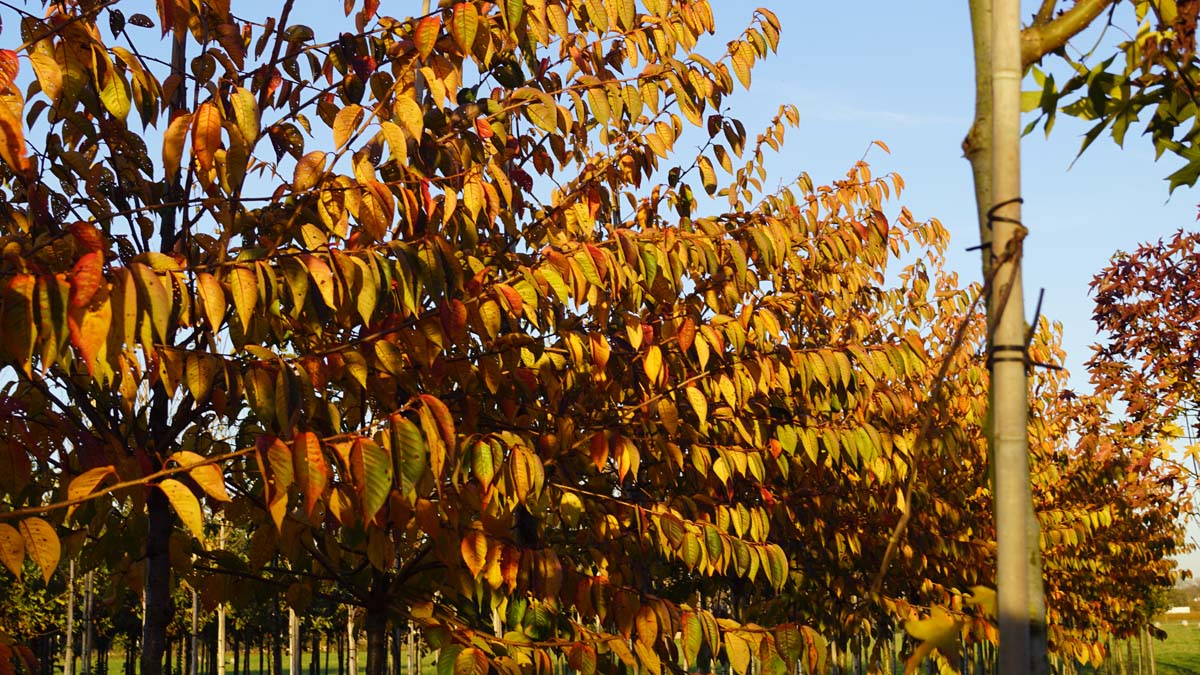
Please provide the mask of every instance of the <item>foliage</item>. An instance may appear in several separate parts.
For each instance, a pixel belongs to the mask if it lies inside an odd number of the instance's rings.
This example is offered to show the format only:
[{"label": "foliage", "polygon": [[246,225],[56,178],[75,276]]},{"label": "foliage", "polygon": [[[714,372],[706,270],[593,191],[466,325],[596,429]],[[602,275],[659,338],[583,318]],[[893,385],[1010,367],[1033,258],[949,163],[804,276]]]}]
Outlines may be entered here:
[{"label": "foliage", "polygon": [[[228,601],[248,620],[281,597],[299,611],[348,602],[366,609],[368,673],[377,674],[386,622],[416,620],[454,675],[545,671],[553,649],[584,675],[636,668],[655,674],[721,657],[742,675],[756,658],[767,675],[822,663],[827,639],[846,642],[949,607],[971,640],[995,637],[985,617],[964,603],[963,589],[990,583],[992,541],[983,438],[987,385],[974,294],[942,267],[947,235],[939,223],[883,213],[904,182],[857,163],[843,180],[817,188],[807,176],[774,192],[765,191],[767,151],[778,150],[798,115],[788,105],[754,138],[727,111],[727,100],[778,43],[780,26],[768,9],[713,57],[702,55],[716,23],[705,0],[445,2],[430,15],[397,20],[370,1],[346,3],[346,25],[323,30],[291,21],[292,1],[273,19],[244,18],[224,2],[158,2],[156,16],[123,13],[119,4],[51,3],[46,17],[24,16],[20,51],[3,53],[0,228],[0,361],[12,379],[0,400],[0,560],[17,570],[27,556],[50,579],[63,544],[147,595],[185,580],[209,606]],[[1092,518],[1096,486],[1129,465],[1123,438],[1112,464],[1097,469],[1068,452],[1070,410],[1054,407],[1062,385],[1048,379],[1039,404],[1061,416],[1045,433],[1043,498],[1086,534],[1067,543],[1063,559],[1107,560],[1091,547],[1109,530],[1140,521],[1165,528],[1161,546],[1107,563],[1158,584],[1175,535],[1165,510],[1120,501],[1142,494],[1115,489],[1109,518]],[[913,518],[895,561],[883,561],[903,513]],[[179,522],[161,534],[152,525],[167,503]],[[212,524],[217,512],[236,533],[222,543]],[[1059,643],[1096,639],[1065,625]],[[1064,606],[1075,608],[1078,590],[1063,581]],[[1132,592],[1114,581],[1104,598]],[[176,579],[153,574],[162,560]]]},{"label": "foliage", "polygon": [[[1103,0],[1086,4],[1098,6],[1095,15],[1108,17],[1104,30],[1111,29],[1127,36],[1106,59],[1095,56],[1096,49],[1076,53],[1062,48],[1055,53],[1070,65],[1066,80],[1059,85],[1051,73],[1033,69],[1038,90],[1026,92],[1022,102],[1026,111],[1040,110],[1039,118],[1030,124],[1027,131],[1041,123],[1049,134],[1058,112],[1096,123],[1085,134],[1080,153],[1107,131],[1118,145],[1123,145],[1128,131],[1141,125],[1159,156],[1169,151],[1186,163],[1168,177],[1171,191],[1182,185],[1194,185],[1200,176],[1200,151],[1196,140],[1200,132],[1193,102],[1200,65],[1196,57],[1196,31],[1200,5],[1192,0]],[[1130,15],[1137,25],[1117,26],[1114,17]]]}]

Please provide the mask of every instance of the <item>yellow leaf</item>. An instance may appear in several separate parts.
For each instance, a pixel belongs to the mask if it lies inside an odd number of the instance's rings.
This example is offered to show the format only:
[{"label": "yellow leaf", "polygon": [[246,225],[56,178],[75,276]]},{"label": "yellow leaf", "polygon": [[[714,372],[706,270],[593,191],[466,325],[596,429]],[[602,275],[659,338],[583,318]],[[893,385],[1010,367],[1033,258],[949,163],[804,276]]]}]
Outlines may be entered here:
[{"label": "yellow leaf", "polygon": [[706,424],[707,416],[707,401],[703,393],[697,388],[693,386],[686,387],[686,395],[700,422],[701,428]]},{"label": "yellow leaf", "polygon": [[335,117],[333,125],[334,148],[341,148],[351,139],[361,123],[365,112],[362,107],[353,103],[339,111]]},{"label": "yellow leaf", "polygon": [[332,309],[336,309],[334,279],[332,271],[328,264],[320,258],[312,255],[304,255],[302,259],[326,306]]},{"label": "yellow leaf", "polygon": [[261,132],[260,113],[253,93],[242,87],[235,87],[234,91],[230,96],[230,102],[237,126],[247,147],[253,147]]},{"label": "yellow leaf", "polygon": [[424,122],[423,113],[417,102],[406,96],[401,95],[396,99],[393,112],[409,138],[419,141],[424,129]]},{"label": "yellow leaf", "polygon": [[219,330],[223,323],[227,305],[223,288],[213,275],[206,272],[202,272],[197,275],[197,286],[204,315],[209,324],[209,329],[214,333]]},{"label": "yellow leaf", "polygon": [[648,379],[652,385],[658,386],[662,384],[663,374],[663,363],[661,349],[656,345],[649,347],[646,353],[644,363],[645,372]]},{"label": "yellow leaf", "polygon": [[48,583],[59,562],[61,554],[61,544],[52,526],[41,518],[33,517],[20,521],[19,528],[28,555],[41,569],[44,581]]},{"label": "yellow leaf", "polygon": [[320,151],[313,151],[303,156],[297,161],[293,177],[293,189],[298,192],[304,192],[316,186],[320,181],[325,169],[326,152]]},{"label": "yellow leaf", "polygon": [[258,302],[257,280],[254,270],[241,266],[236,266],[231,269],[227,279],[236,310],[242,325],[243,333],[248,331]]},{"label": "yellow leaf", "polygon": [[738,675],[745,675],[748,671],[751,656],[748,642],[741,636],[732,632],[725,634],[725,650],[731,666],[734,672]]},{"label": "yellow leaf", "polygon": [[[110,465],[91,469],[71,480],[68,486],[67,496],[68,502],[84,498],[92,494],[99,483],[110,475],[115,475],[114,467]],[[78,506],[74,505],[68,508],[67,517],[71,515]]]},{"label": "yellow leaf", "polygon": [[172,506],[184,524],[193,534],[197,539],[203,543],[204,539],[203,522],[201,508],[198,500],[189,488],[179,481],[172,479],[165,479],[159,483],[159,487],[166,495]]},{"label": "yellow leaf", "polygon": [[0,560],[11,573],[19,580],[21,579],[22,564],[24,559],[25,551],[24,541],[16,529],[5,523],[0,523]]},{"label": "yellow leaf", "polygon": [[180,451],[175,453],[169,458],[182,468],[188,468],[188,475],[192,477],[205,493],[216,500],[226,502],[231,501],[225,487],[224,477],[219,467],[214,464],[202,464],[206,461],[204,457],[196,453],[188,451]]}]

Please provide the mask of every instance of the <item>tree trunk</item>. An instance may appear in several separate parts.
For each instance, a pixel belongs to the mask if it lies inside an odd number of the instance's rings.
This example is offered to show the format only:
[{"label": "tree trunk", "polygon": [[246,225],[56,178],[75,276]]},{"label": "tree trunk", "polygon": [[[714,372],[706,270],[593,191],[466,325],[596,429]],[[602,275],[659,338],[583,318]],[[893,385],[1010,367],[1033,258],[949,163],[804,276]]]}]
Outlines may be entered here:
[{"label": "tree trunk", "polygon": [[69,562],[67,593],[67,624],[66,631],[65,652],[64,675],[74,675],[74,647],[73,643],[74,629],[74,613],[75,591],[74,585],[75,571],[75,564],[73,560]]},{"label": "tree trunk", "polygon": [[350,675],[357,675],[358,671],[357,630],[355,624],[355,619],[354,608],[350,607],[347,611],[348,612],[347,635],[346,639],[347,645],[347,653],[348,671]]},{"label": "tree trunk", "polygon": [[188,646],[187,671],[188,675],[199,675],[198,628],[199,613],[198,598],[198,593],[193,589],[191,593],[191,625]]},{"label": "tree trunk", "polygon": [[93,586],[94,572],[90,571],[86,574],[84,604],[84,626],[82,650],[82,663],[81,671],[82,675],[92,675],[93,641],[94,637],[93,618]]},{"label": "tree trunk", "polygon": [[289,666],[288,675],[299,675],[302,671],[302,650],[300,642],[300,630],[299,621],[294,609],[289,607],[288,611],[289,625]]},{"label": "tree trunk", "polygon": [[170,563],[168,547],[173,518],[166,495],[159,489],[151,488],[146,502],[148,526],[146,545],[146,557],[145,608],[143,621],[142,650],[140,662],[140,675],[163,675],[163,666],[166,650],[166,632],[170,619]]},{"label": "tree trunk", "polygon": [[310,627],[312,644],[312,651],[310,657],[309,671],[310,675],[318,675],[320,659],[320,633],[314,628]]},{"label": "tree trunk", "polygon": [[[226,675],[225,661],[226,655],[226,615],[224,603],[217,607],[217,626],[216,649],[216,675]],[[235,645],[235,657],[236,655],[236,643]],[[236,658],[235,660],[235,670],[236,668]]]},{"label": "tree trunk", "polygon": [[272,675],[283,675],[282,643],[281,636],[283,626],[283,622],[278,607],[275,608],[276,614],[276,629],[270,637],[272,646]]},{"label": "tree trunk", "polygon": [[366,612],[365,627],[367,639],[366,652],[366,675],[386,675],[387,663],[387,621],[386,612],[383,607],[368,607]]},{"label": "tree trunk", "polygon": [[[1001,672],[1047,673],[1045,619],[1039,544],[1040,535],[1029,486],[1026,420],[1027,393],[1025,355],[1026,333],[1020,277],[1020,239],[1025,231],[1016,221],[1020,220],[1019,127],[1019,92],[1021,72],[1019,8],[1014,0],[971,0],[976,72],[976,118],[963,146],[974,176],[981,237],[984,279],[992,281],[988,301],[992,426],[988,431],[992,453],[998,551],[997,585],[1001,596]],[[1007,263],[993,271],[998,260]]]}]

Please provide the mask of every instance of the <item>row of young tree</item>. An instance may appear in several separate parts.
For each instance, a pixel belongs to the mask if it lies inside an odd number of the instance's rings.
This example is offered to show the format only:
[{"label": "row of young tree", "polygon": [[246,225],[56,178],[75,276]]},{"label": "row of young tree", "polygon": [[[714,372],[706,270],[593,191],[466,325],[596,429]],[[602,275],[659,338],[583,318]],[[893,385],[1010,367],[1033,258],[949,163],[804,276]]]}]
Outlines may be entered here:
[{"label": "row of young tree", "polygon": [[[19,49],[0,51],[0,229],[0,358],[6,378],[0,397],[0,560],[15,578],[34,565],[45,583],[62,583],[62,559],[99,573],[139,620],[139,673],[161,674],[182,612],[171,599],[182,586],[242,617],[282,602],[304,615],[350,605],[362,610],[367,675],[384,675],[389,631],[413,623],[452,675],[543,673],[561,660],[585,675],[635,669],[655,675],[725,661],[737,675],[822,670],[832,654],[860,653],[868,664],[966,659],[960,645],[994,642],[994,535],[987,445],[991,332],[978,309],[1005,284],[964,285],[944,267],[945,229],[892,206],[904,182],[857,162],[843,179],[818,187],[807,177],[770,191],[765,167],[798,115],[787,105],[757,134],[728,114],[729,96],[778,45],[781,25],[765,8],[742,34],[704,57],[716,21],[706,0],[525,0],[446,2],[413,19],[381,16],[378,0],[345,3],[346,24],[329,30],[292,21],[294,6],[232,8],[227,0],[159,0],[152,17],[115,2],[49,2],[44,16],[21,11]],[[1049,646],[1060,663],[1100,664],[1109,638],[1139,634],[1153,618],[1155,589],[1170,587],[1191,478],[1170,458],[1168,410],[1152,400],[1143,426],[1112,424],[1113,385],[1084,396],[1066,390],[1056,327],[1044,320],[1028,332],[1030,462],[1045,576]],[[47,629],[9,620],[0,639],[0,669],[37,669],[29,640]],[[1019,262],[1019,239],[992,260]],[[236,535],[216,537],[217,516]]]}]

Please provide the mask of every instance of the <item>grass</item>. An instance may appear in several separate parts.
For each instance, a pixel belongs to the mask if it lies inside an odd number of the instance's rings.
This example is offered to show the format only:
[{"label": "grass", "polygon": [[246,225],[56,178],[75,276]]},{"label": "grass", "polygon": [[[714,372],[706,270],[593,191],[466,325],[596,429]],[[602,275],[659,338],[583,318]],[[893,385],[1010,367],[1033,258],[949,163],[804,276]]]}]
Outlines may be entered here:
[{"label": "grass", "polygon": [[1178,621],[1164,621],[1159,624],[1168,634],[1166,641],[1155,641],[1154,648],[1157,675],[1200,675],[1200,622],[1189,620],[1187,627]]},{"label": "grass", "polygon": [[[267,653],[264,657],[264,667],[269,670],[258,671],[258,650],[252,650],[248,669],[239,671],[239,675],[269,675],[271,654]],[[436,655],[424,652],[421,666],[411,675],[436,675]],[[125,659],[123,654],[115,652],[110,655],[108,662],[108,675],[123,675],[125,671]],[[322,675],[337,675],[337,652],[329,652],[329,668],[324,670],[324,656],[319,660],[317,674]],[[365,675],[365,644],[360,644],[358,655],[358,675]],[[301,661],[302,668],[297,675],[308,675],[311,651],[304,651]],[[226,654],[226,675],[233,675],[233,658],[231,653]],[[289,659],[285,649],[283,660],[283,675],[289,675]],[[407,660],[402,651],[400,675],[406,675]],[[64,671],[61,660],[56,666],[56,673],[60,674]],[[77,659],[75,667],[75,675],[81,675],[80,664]]]},{"label": "grass", "polygon": [[[1189,619],[1186,626],[1178,619],[1160,621],[1159,626],[1169,634],[1166,640],[1153,642],[1157,675],[1200,675],[1200,620]],[[436,655],[427,653],[423,654],[422,665],[414,675],[436,675]],[[122,675],[124,671],[124,656],[118,652],[110,655],[108,675]],[[258,659],[256,651],[251,654],[250,668],[238,675],[269,675],[258,670]],[[336,653],[330,653],[328,670],[319,670],[319,675],[337,675]],[[358,675],[365,674],[365,645],[360,645],[358,669]],[[302,658],[303,670],[296,675],[308,675],[308,667],[312,652],[305,652]],[[232,675],[232,655],[227,655],[226,674]],[[284,675],[288,675],[288,657],[284,654]],[[57,673],[62,673],[62,664],[58,663]],[[408,675],[402,666],[401,675]],[[75,673],[80,673],[77,661]],[[402,656],[402,665],[408,661]]]}]

